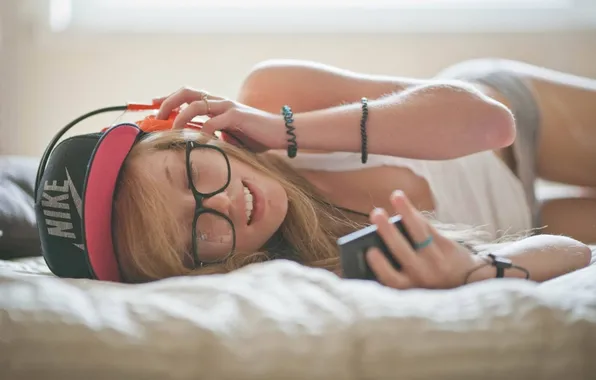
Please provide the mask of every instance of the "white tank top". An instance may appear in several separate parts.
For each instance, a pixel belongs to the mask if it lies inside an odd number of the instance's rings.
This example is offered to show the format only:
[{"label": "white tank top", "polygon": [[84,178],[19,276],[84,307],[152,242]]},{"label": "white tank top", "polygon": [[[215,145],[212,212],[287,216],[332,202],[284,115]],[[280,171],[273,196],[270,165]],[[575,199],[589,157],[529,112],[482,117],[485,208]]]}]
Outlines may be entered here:
[{"label": "white tank top", "polygon": [[369,155],[367,163],[362,165],[359,153],[344,152],[326,153],[299,153],[294,159],[288,159],[289,164],[298,169],[326,171],[348,171],[383,166],[393,166],[407,168],[428,181],[434,200],[435,207],[434,214],[437,220],[443,223],[464,224],[485,230],[491,239],[499,238],[505,234],[524,232],[532,228],[531,214],[521,182],[501,160],[491,151],[487,151],[455,159],[434,161],[410,159],[379,155]]}]

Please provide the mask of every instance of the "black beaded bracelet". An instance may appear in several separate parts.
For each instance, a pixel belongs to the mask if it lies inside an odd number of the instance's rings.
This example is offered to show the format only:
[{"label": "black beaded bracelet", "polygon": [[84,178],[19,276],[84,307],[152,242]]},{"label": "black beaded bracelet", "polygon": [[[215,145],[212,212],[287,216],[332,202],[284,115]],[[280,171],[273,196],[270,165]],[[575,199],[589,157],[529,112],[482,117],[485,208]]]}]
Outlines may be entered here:
[{"label": "black beaded bracelet", "polygon": [[516,269],[524,273],[526,281],[530,278],[530,272],[525,268],[514,264],[509,258],[497,256],[489,253],[483,258],[488,260],[485,264],[478,266],[469,271],[466,275],[464,281],[464,285],[467,284],[472,274],[477,271],[489,265],[496,268],[496,278],[501,278],[505,277],[505,269]]},{"label": "black beaded bracelet", "polygon": [[292,124],[294,123],[293,117],[293,113],[291,109],[287,104],[282,107],[282,114],[284,118],[285,124],[287,130],[286,133],[290,136],[287,141],[288,142],[287,153],[289,158],[293,158],[296,157],[298,148],[296,140],[296,136],[294,132],[295,128]]},{"label": "black beaded bracelet", "polygon": [[364,165],[367,161],[368,156],[367,147],[367,142],[366,125],[368,118],[368,99],[365,97],[361,98],[362,110],[362,115],[360,123],[361,141],[361,161]]}]

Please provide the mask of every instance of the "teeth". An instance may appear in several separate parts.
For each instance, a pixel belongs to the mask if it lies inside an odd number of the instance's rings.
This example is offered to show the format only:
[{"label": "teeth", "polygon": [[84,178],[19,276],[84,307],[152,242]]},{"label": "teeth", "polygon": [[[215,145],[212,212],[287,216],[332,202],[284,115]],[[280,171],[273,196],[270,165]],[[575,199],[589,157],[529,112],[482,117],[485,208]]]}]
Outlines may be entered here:
[{"label": "teeth", "polygon": [[245,185],[243,188],[245,201],[246,209],[246,214],[248,222],[250,222],[252,214],[253,206],[253,197],[249,190]]}]

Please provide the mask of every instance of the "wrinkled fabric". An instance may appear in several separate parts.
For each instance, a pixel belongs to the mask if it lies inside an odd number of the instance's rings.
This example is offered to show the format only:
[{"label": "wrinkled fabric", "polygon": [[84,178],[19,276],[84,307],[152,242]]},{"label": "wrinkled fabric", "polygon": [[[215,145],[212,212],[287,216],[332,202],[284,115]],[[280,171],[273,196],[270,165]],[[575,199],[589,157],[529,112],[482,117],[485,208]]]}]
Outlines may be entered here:
[{"label": "wrinkled fabric", "polygon": [[41,258],[15,262],[0,261],[0,378],[5,379],[245,379],[525,379],[594,379],[596,374],[596,264],[542,284],[515,279],[496,279],[444,291],[416,290],[398,291],[368,281],[342,280],[324,270],[307,268],[288,261],[276,261],[252,265],[227,275],[175,278],[139,285],[118,284],[88,280],[59,279],[50,275]]}]

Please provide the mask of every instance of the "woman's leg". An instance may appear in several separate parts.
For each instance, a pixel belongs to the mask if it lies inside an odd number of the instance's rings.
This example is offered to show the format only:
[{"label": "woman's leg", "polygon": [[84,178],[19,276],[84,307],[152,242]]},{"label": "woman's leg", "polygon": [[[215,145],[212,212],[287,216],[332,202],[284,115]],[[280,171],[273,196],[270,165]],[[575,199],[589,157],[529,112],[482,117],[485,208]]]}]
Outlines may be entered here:
[{"label": "woman's leg", "polygon": [[[526,80],[532,92],[539,111],[540,125],[536,149],[536,175],[546,180],[583,187],[596,187],[596,80],[579,77],[533,66],[514,63],[511,68],[520,77]],[[567,235],[586,243],[596,243],[596,198],[592,192],[584,191],[569,196],[540,200],[538,226],[543,226],[542,233]]]},{"label": "woman's leg", "polygon": [[596,195],[586,192],[558,195],[559,199],[540,199],[536,203],[534,183],[537,177],[564,184],[587,187],[596,187],[596,80],[574,76],[518,62],[504,60],[482,59],[463,62],[444,71],[439,76],[457,77],[475,84],[483,92],[508,106],[515,113],[518,130],[517,138],[511,149],[513,156],[512,167],[522,182],[533,211],[536,225],[543,232],[569,235],[586,242],[596,243]]},{"label": "woman's leg", "polygon": [[576,198],[557,198],[544,201],[541,208],[541,223],[543,226],[539,232],[546,234],[564,235],[574,238],[587,244],[596,244],[596,198],[590,197]]},{"label": "woman's leg", "polygon": [[[536,158],[536,172],[538,177],[556,182],[585,187],[596,187],[596,80],[574,76],[554,71],[516,63],[512,68],[521,77],[526,79],[533,94],[540,113],[540,129],[538,135]],[[589,244],[596,244],[596,197],[588,191],[570,196],[540,200],[539,218],[538,223],[543,226],[542,233],[566,235]]]},{"label": "woman's leg", "polygon": [[[520,79],[525,80],[534,96],[534,100],[539,110],[540,129],[538,134],[536,163],[537,177],[556,182],[579,186],[596,187],[596,79],[580,77],[534,66],[516,62],[508,62],[506,67]],[[493,94],[505,104],[509,101],[501,94]]]},{"label": "woman's leg", "polygon": [[541,112],[542,125],[537,154],[538,176],[553,181],[582,186],[596,187],[596,80],[569,76],[555,72],[547,72],[542,76],[535,75],[531,80],[534,93]]},{"label": "woman's leg", "polygon": [[295,113],[332,107],[347,103],[358,102],[363,96],[371,99],[402,90],[412,85],[425,83],[428,81],[415,79],[358,73],[323,64],[307,61],[285,60],[272,60],[258,64],[249,74],[243,83],[238,96],[238,101],[253,107],[271,112],[278,113],[284,104],[290,105]]},{"label": "woman's leg", "polygon": [[[478,86],[481,91],[501,102],[521,114],[531,112],[528,108],[537,107],[537,121],[540,125],[536,143],[536,166],[537,176],[551,181],[580,186],[596,187],[596,79],[585,78],[519,62],[504,60],[481,59],[464,62],[454,66],[440,75],[447,76],[459,76],[472,81],[479,79]],[[529,102],[519,103],[522,97],[514,97],[499,90],[500,78],[487,86],[482,84],[492,72],[502,77],[508,75],[515,78],[525,85],[533,99]],[[506,86],[502,89],[509,90],[511,86]]]}]

